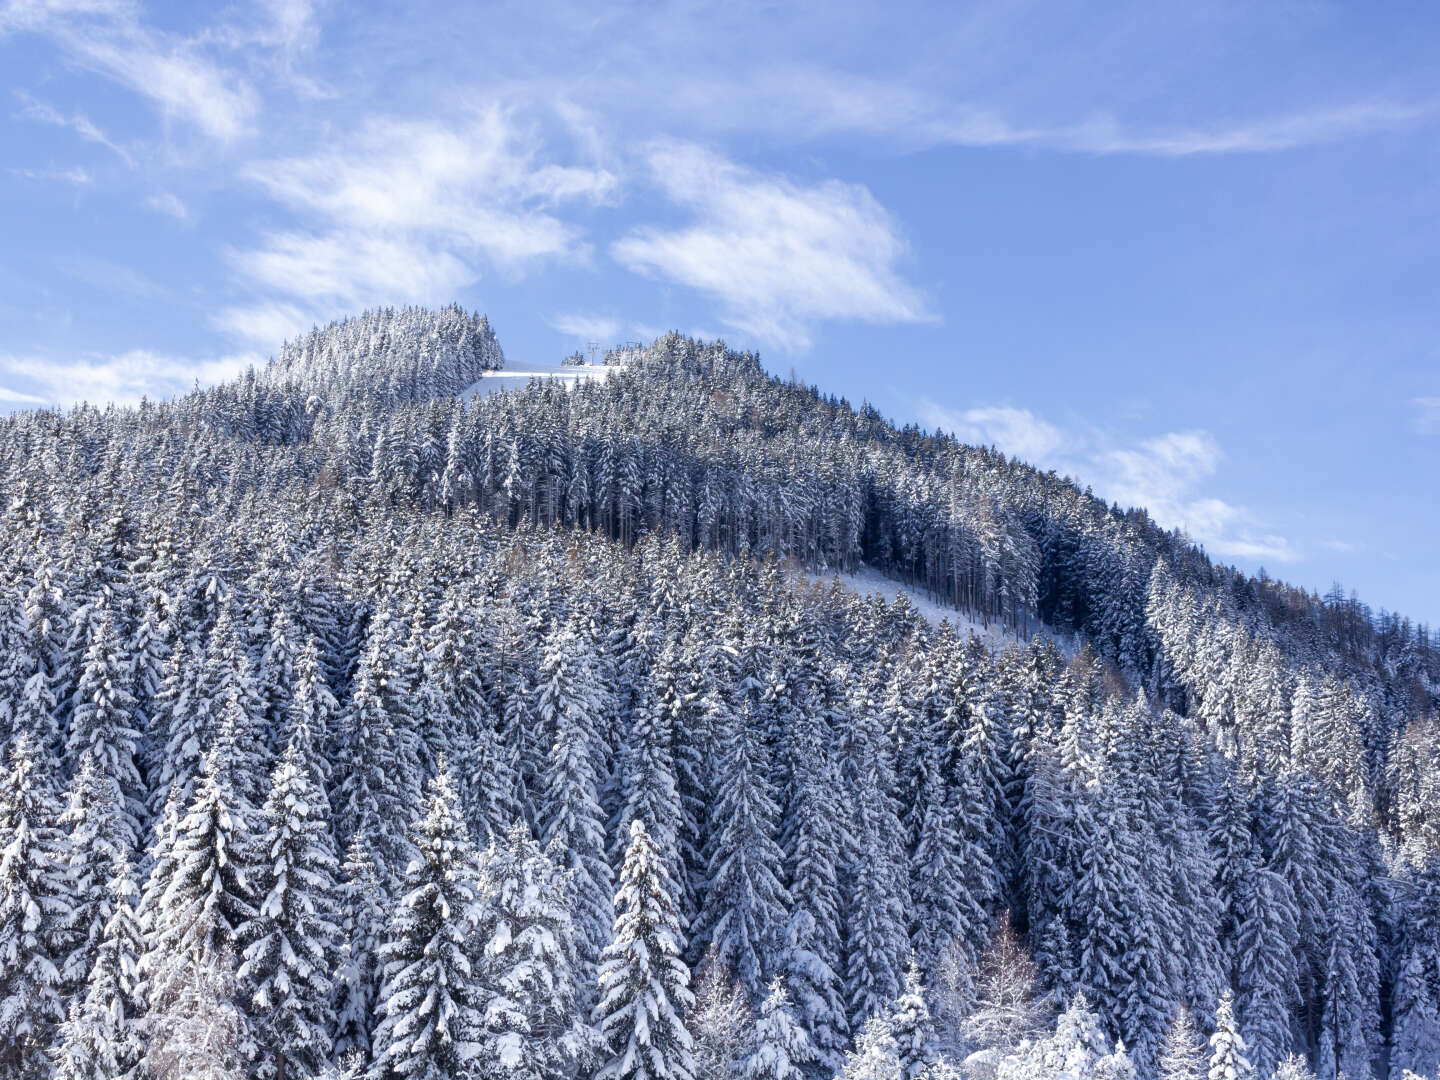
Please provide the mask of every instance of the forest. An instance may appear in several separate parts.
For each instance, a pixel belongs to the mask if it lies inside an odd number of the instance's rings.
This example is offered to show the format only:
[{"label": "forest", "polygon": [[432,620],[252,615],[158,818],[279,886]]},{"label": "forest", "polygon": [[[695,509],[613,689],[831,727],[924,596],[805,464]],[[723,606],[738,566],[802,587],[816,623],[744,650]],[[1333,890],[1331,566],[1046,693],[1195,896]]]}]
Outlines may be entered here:
[{"label": "forest", "polygon": [[[1334,589],[1324,596],[1222,565],[1139,509],[1108,505],[1074,481],[764,373],[758,357],[675,335],[607,357],[609,378],[472,396],[466,389],[506,360],[486,318],[456,308],[375,310],[288,342],[266,369],[166,402],[11,413],[0,431],[0,1075],[29,1078],[332,1080],[1284,1080],[1440,1077],[1440,647],[1427,628]],[[860,593],[835,575],[866,568],[894,580],[894,600]],[[929,619],[907,597],[918,591],[956,614]]]}]

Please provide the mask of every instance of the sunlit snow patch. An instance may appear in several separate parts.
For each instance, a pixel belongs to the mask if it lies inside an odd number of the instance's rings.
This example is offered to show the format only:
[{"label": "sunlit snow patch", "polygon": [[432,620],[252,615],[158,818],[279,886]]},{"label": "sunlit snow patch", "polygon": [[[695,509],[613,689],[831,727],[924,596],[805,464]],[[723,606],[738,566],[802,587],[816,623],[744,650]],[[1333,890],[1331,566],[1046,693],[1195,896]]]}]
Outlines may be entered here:
[{"label": "sunlit snow patch", "polygon": [[559,381],[570,389],[582,382],[602,381],[614,372],[624,370],[624,365],[583,365],[579,366],[526,364],[523,369],[503,369],[484,372],[479,380],[462,392],[462,399],[487,396],[501,391],[523,389],[534,379]]}]

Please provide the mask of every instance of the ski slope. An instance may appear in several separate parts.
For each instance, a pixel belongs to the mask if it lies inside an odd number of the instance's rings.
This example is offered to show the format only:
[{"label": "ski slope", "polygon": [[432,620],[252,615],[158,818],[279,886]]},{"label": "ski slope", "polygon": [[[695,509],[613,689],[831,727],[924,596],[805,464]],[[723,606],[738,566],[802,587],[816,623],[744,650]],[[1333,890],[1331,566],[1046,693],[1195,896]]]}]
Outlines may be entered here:
[{"label": "ski slope", "polygon": [[533,379],[560,381],[569,390],[582,382],[603,381],[613,373],[624,369],[624,365],[587,365],[579,366],[526,364],[523,369],[500,369],[483,373],[480,379],[462,392],[461,398],[467,400],[509,390],[524,389]]}]

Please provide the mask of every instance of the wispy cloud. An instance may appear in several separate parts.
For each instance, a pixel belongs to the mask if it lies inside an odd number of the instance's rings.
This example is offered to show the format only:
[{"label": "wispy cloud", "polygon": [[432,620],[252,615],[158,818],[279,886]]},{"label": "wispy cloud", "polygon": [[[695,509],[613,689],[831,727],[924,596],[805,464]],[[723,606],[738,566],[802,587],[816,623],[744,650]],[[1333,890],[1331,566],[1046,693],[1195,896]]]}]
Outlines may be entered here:
[{"label": "wispy cloud", "polygon": [[1423,434],[1440,432],[1440,396],[1422,396],[1413,399],[1413,404],[1418,408],[1417,429]]},{"label": "wispy cloud", "polygon": [[88,356],[73,360],[31,356],[21,357],[0,355],[0,372],[9,377],[23,379],[36,393],[19,395],[5,400],[64,405],[87,402],[93,405],[134,404],[144,397],[167,397],[186,392],[197,384],[210,385],[235,376],[247,366],[262,362],[254,353],[199,360],[170,357],[145,350],[133,350],[119,355]]},{"label": "wispy cloud", "polygon": [[161,191],[147,197],[144,205],[149,209],[171,217],[183,223],[190,223],[192,219],[190,210],[182,200],[172,193]]},{"label": "wispy cloud", "polygon": [[88,285],[116,294],[143,299],[156,299],[171,295],[169,290],[139,270],[107,259],[85,255],[70,255],[57,258],[56,265],[69,276]]},{"label": "wispy cloud", "polygon": [[[442,302],[476,280],[486,266],[516,277],[547,261],[584,262],[590,253],[578,229],[555,212],[562,203],[601,203],[615,190],[617,178],[606,169],[548,161],[537,132],[500,107],[478,109],[453,126],[429,121],[377,120],[316,154],[263,161],[249,167],[245,176],[304,223],[305,227],[266,233],[257,247],[231,251],[230,260],[244,281],[269,295],[264,304],[283,303],[316,315],[373,304],[411,301]],[[221,313],[220,323],[233,328],[240,321],[235,310]]]},{"label": "wispy cloud", "polygon": [[612,344],[621,332],[622,324],[620,320],[610,316],[580,313],[566,313],[554,316],[550,321],[552,328],[561,333],[581,341],[593,340],[605,345]]},{"label": "wispy cloud", "polygon": [[19,0],[0,9],[0,30],[27,31],[46,35],[62,47],[76,64],[90,69],[153,101],[167,115],[193,125],[207,135],[227,142],[249,131],[259,107],[259,95],[247,80],[212,59],[197,42],[159,32],[142,23],[140,5],[122,0]]},{"label": "wispy cloud", "polygon": [[829,180],[808,187],[781,176],[757,173],[692,144],[664,141],[651,147],[646,159],[654,182],[671,202],[692,212],[694,223],[681,229],[638,228],[611,246],[611,255],[632,271],[673,280],[719,300],[727,324],[788,351],[803,351],[811,345],[810,330],[815,321],[832,319],[884,323],[916,322],[930,318],[922,297],[896,270],[905,248],[897,223],[864,186]]},{"label": "wispy cloud", "polygon": [[1235,505],[1204,491],[1225,456],[1213,435],[1203,430],[1172,432],[1132,442],[1120,442],[1096,428],[1061,427],[1026,409],[1005,405],[955,411],[928,400],[917,403],[923,420],[974,444],[991,445],[1030,464],[1068,474],[1090,485],[1098,495],[1123,507],[1143,508],[1164,527],[1181,529],[1217,556],[1288,562],[1301,557],[1291,541],[1264,528],[1258,516],[1246,507]]},{"label": "wispy cloud", "polygon": [[80,187],[93,185],[94,179],[91,173],[84,168],[74,167],[63,169],[38,169],[14,167],[6,170],[9,174],[25,179],[39,182],[58,183]]},{"label": "wispy cloud", "polygon": [[133,167],[135,163],[131,153],[113,141],[97,126],[83,114],[65,114],[48,104],[34,98],[23,90],[17,90],[16,95],[22,104],[19,117],[32,121],[71,129],[84,140],[103,146],[117,155],[128,165]]}]

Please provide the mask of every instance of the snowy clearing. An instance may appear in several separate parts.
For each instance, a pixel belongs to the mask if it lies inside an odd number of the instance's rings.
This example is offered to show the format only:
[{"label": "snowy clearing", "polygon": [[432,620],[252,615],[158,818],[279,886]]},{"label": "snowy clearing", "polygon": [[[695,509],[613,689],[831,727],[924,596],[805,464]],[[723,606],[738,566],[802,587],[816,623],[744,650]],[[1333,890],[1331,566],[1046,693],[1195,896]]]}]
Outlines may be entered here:
[{"label": "snowy clearing", "polygon": [[[888,602],[893,601],[897,593],[903,594],[917,613],[935,626],[947,619],[962,638],[974,633],[993,651],[1030,640],[1009,627],[993,622],[987,627],[971,615],[940,602],[922,590],[909,587],[869,567],[862,567],[854,572],[835,572],[817,577],[820,581],[838,580],[847,588],[865,595],[879,595]],[[1058,634],[1042,624],[1036,623],[1031,627],[1031,634],[1053,641],[1062,654],[1072,657],[1078,650],[1078,644],[1071,635]]]},{"label": "snowy clearing", "polygon": [[483,373],[482,377],[460,394],[462,400],[486,396],[503,391],[523,389],[534,379],[549,380],[558,380],[570,389],[582,382],[602,381],[614,373],[625,369],[625,365],[586,365],[580,366],[527,364],[524,370],[500,369]]}]

